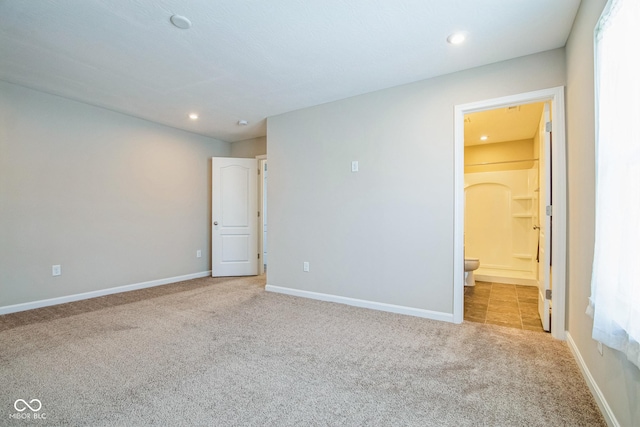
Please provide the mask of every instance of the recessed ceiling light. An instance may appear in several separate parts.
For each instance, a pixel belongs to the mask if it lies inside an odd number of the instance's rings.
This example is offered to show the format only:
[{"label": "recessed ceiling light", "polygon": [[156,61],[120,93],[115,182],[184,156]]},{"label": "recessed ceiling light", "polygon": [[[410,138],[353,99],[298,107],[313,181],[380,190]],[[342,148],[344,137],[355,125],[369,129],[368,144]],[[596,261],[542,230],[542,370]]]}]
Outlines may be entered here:
[{"label": "recessed ceiling light", "polygon": [[197,120],[199,117],[199,115],[195,113],[190,113],[188,117],[192,120]]},{"label": "recessed ceiling light", "polygon": [[192,25],[190,20],[187,18],[183,16],[179,15],[174,15],[170,17],[170,19],[171,23],[178,28],[183,29],[189,29]]},{"label": "recessed ceiling light", "polygon": [[460,44],[464,42],[466,38],[466,33],[462,32],[455,32],[457,33],[453,33],[447,38],[447,42],[451,44],[456,45]]},{"label": "recessed ceiling light", "polygon": [[248,121],[246,120],[239,120],[238,123],[239,126],[246,126],[248,125]]},{"label": "recessed ceiling light", "polygon": [[488,139],[488,136],[484,135],[480,137],[480,140],[485,141]]}]

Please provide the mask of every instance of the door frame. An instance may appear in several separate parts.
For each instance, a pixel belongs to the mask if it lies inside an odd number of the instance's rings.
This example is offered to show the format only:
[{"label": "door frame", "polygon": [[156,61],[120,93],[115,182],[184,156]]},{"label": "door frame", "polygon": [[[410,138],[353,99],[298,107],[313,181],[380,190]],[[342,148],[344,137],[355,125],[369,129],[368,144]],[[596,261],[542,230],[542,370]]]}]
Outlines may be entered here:
[{"label": "door frame", "polygon": [[258,210],[260,214],[258,225],[258,252],[260,255],[260,261],[258,265],[258,274],[261,275],[265,273],[264,268],[264,261],[263,257],[264,251],[264,213],[263,209],[265,192],[264,191],[264,178],[262,174],[264,162],[267,160],[267,154],[254,156],[258,162]]},{"label": "door frame", "polygon": [[566,139],[564,93],[564,86],[550,88],[454,106],[454,224],[453,285],[453,323],[462,323],[464,311],[464,114],[528,103],[550,101],[552,114],[553,140],[551,152],[552,164],[552,184],[553,228],[551,236],[552,257],[553,311],[551,326],[551,336],[562,340],[566,339],[565,326],[566,296],[566,177]]}]

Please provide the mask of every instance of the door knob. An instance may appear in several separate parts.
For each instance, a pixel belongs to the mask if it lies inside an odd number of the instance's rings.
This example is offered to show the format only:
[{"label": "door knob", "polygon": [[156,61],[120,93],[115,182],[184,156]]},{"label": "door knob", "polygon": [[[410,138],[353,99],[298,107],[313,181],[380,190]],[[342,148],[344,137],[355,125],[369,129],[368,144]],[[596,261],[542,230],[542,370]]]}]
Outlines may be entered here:
[{"label": "door knob", "polygon": [[215,220],[213,224],[215,225],[213,226],[216,226],[218,225],[218,222],[216,221]]},{"label": "door knob", "polygon": [[540,228],[540,226],[534,225],[533,228],[535,230],[539,230]]}]

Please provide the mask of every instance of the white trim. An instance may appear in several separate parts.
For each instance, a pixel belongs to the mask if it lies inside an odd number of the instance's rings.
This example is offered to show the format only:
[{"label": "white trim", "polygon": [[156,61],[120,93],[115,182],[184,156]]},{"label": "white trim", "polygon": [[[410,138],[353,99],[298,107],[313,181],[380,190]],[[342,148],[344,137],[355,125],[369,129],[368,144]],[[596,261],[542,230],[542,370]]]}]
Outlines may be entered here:
[{"label": "white trim", "polygon": [[566,153],[565,105],[564,100],[564,87],[558,87],[552,101],[552,108],[551,112],[553,142],[551,142],[552,168],[552,191],[553,223],[551,232],[552,258],[552,273],[551,282],[553,286],[553,298],[552,302],[554,310],[551,322],[551,335],[559,339],[566,339],[565,315],[566,307],[566,238],[567,234],[566,219],[567,198],[566,193],[567,166]]},{"label": "white trim", "polygon": [[259,155],[255,157],[257,159],[260,172],[258,176],[258,210],[260,213],[260,218],[258,222],[258,252],[261,258],[258,264],[258,274],[260,275],[264,274],[264,225],[264,216],[265,214],[263,210],[264,196],[264,175],[263,177],[264,170],[263,166],[267,159],[267,155]]},{"label": "white trim", "polygon": [[568,331],[566,331],[566,339],[568,346],[578,365],[588,386],[606,421],[608,426],[619,427],[620,425],[615,416],[612,410],[598,386],[595,380],[591,374],[574,341]]},{"label": "white trim", "polygon": [[464,311],[464,286],[465,282],[464,269],[464,157],[464,115],[466,111],[462,106],[456,105],[454,112],[454,212],[454,242],[453,246],[454,250],[453,257],[453,315],[454,323],[462,323]]},{"label": "white trim", "polygon": [[527,286],[538,286],[538,282],[536,279],[520,278],[500,276],[487,275],[481,274],[474,274],[476,281],[480,281],[496,283],[511,284]]},{"label": "white trim", "polygon": [[552,273],[554,314],[552,318],[551,335],[558,339],[565,339],[566,246],[566,146],[564,86],[552,88],[460,105],[456,105],[454,109],[454,261],[454,290],[453,318],[455,323],[460,323],[463,317],[464,261],[464,114],[526,103],[552,101],[553,140],[552,147],[552,190],[553,220],[552,245]]},{"label": "white trim", "polygon": [[453,322],[452,314],[408,307],[346,297],[282,287],[266,284],[265,291],[312,299],[343,304],[353,306],[381,311],[413,316],[441,321]]},{"label": "white trim", "polygon": [[113,294],[147,288],[199,278],[208,277],[211,275],[211,270],[207,271],[180,276],[144,282],[99,290],[83,293],[24,303],[0,307],[0,315],[12,313],[34,309],[77,301]]}]

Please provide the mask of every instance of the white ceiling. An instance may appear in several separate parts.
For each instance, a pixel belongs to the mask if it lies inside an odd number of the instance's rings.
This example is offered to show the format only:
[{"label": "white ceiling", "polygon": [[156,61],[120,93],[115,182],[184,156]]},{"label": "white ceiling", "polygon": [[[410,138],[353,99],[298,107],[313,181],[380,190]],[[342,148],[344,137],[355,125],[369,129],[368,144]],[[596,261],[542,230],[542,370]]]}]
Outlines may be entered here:
[{"label": "white ceiling", "polygon": [[[230,142],[266,135],[266,117],[364,93],[564,46],[581,0],[325,0],[319,1],[273,0],[0,0],[0,79]],[[468,41],[459,47],[446,43],[447,36],[458,29],[468,32]],[[169,22],[173,14],[187,16],[194,26],[189,30],[178,29]],[[196,111],[201,119],[192,122],[186,115]],[[249,120],[249,126],[237,126],[240,119]]]},{"label": "white ceiling", "polygon": [[[496,143],[500,142],[530,139],[534,138],[541,120],[542,114],[544,107],[544,102],[538,102],[472,113],[465,115],[464,130],[464,142],[465,146]],[[480,140],[481,136],[487,136],[486,141]]]}]

